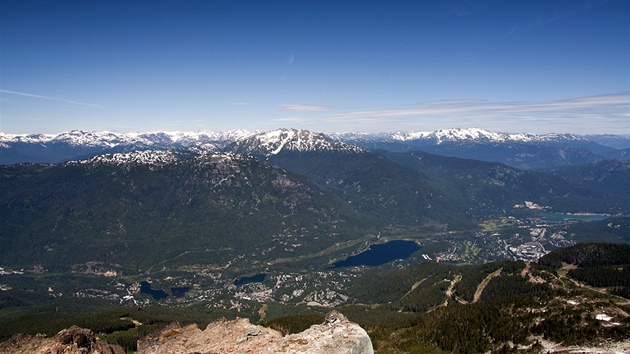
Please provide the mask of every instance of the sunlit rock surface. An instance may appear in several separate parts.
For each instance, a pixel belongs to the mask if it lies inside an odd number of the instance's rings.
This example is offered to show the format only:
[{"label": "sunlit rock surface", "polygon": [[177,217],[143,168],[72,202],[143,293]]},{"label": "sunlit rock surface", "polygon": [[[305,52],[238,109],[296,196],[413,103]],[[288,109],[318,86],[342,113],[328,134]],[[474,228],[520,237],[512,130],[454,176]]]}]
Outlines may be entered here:
[{"label": "sunlit rock surface", "polygon": [[108,344],[98,339],[91,330],[72,326],[71,328],[62,330],[52,338],[48,338],[43,335],[32,336],[23,334],[16,334],[10,339],[0,344],[0,353],[7,354],[102,354],[126,354],[122,347]]},{"label": "sunlit rock surface", "polygon": [[326,318],[324,324],[316,325],[300,333],[283,336],[280,332],[260,326],[250,324],[248,319],[238,319],[229,321],[224,319],[211,323],[203,332],[195,325],[184,327],[175,324],[171,325],[161,331],[138,342],[138,354],[183,353],[257,353],[265,354],[278,353],[296,354],[300,353],[361,354],[374,354],[371,341],[366,331],[356,324],[349,321],[340,313],[333,311]]}]

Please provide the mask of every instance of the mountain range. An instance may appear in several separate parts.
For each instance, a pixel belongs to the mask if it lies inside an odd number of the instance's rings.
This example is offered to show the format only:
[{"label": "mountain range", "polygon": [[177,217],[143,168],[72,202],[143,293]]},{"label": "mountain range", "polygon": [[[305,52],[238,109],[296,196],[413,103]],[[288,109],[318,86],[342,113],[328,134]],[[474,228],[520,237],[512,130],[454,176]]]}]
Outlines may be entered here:
[{"label": "mountain range", "polygon": [[[591,241],[628,242],[630,219],[630,166],[621,137],[588,138],[569,135],[501,134],[476,129],[394,134],[329,134],[291,129],[264,132],[119,134],[74,131],[58,135],[1,135],[0,146],[0,309],[0,335],[6,338],[17,330],[32,332],[58,330],[63,321],[82,319],[95,309],[132,305],[102,312],[87,321],[110,341],[135,351],[137,339],[164,325],[178,313],[197,320],[202,316],[247,316],[257,320],[280,318],[278,324],[304,321],[304,317],[281,319],[289,312],[317,313],[319,307],[338,307],[370,331],[371,338],[388,352],[486,352],[521,348],[536,350],[551,342],[589,346],[602,338],[612,339],[617,347],[627,345],[627,313],[581,288],[577,281],[606,289],[610,296],[628,297],[627,246],[588,246],[554,251],[538,265],[521,261],[534,261],[555,248]],[[335,266],[339,261],[394,240],[421,250],[376,266]],[[580,269],[585,259],[605,260],[588,269],[560,270],[576,253]],[[595,217],[594,222],[556,221],[544,215],[561,218]],[[620,322],[609,326],[601,315]]]},{"label": "mountain range", "polygon": [[[71,131],[59,134],[41,134],[21,135],[0,133],[0,164],[29,163],[56,163],[86,158],[106,153],[126,152],[150,149],[161,150],[175,148],[183,148],[199,151],[223,151],[230,149],[242,152],[242,144],[251,139],[257,139],[261,148],[267,146],[284,147],[280,142],[294,135],[299,139],[294,143],[302,146],[297,150],[323,149],[312,139],[317,136],[326,136],[331,140],[346,144],[345,149],[353,149],[384,150],[394,152],[423,151],[441,155],[504,163],[522,169],[537,169],[599,162],[607,159],[628,157],[630,149],[630,136],[618,135],[580,136],[568,134],[545,134],[541,135],[522,133],[518,134],[490,132],[484,129],[461,129],[439,130],[431,132],[404,132],[373,134],[363,133],[314,133],[289,129],[283,129],[267,132],[254,132],[239,130],[224,132],[173,132],[127,133]],[[269,155],[276,150],[270,149]]]},{"label": "mountain range", "polygon": [[[420,151],[395,152],[362,148],[321,133],[283,129],[254,135],[232,133],[233,139],[226,135],[152,134],[137,136],[133,143],[120,141],[116,135],[74,132],[38,145],[41,150],[62,142],[85,153],[96,146],[124,152],[102,154],[58,164],[17,164],[0,166],[0,264],[27,266],[40,264],[50,269],[92,262],[103,262],[128,273],[146,272],[156,267],[202,264],[218,266],[238,260],[245,267],[286,258],[312,257],[323,250],[343,252],[342,244],[352,245],[373,235],[430,234],[476,229],[483,220],[503,216],[528,203],[557,212],[623,214],[630,212],[630,190],[622,189],[630,178],[627,160],[608,160],[582,168],[590,172],[580,179],[579,168],[559,168],[550,173],[522,170],[499,163],[443,156]],[[584,139],[562,136],[566,140],[587,144]],[[548,137],[538,142],[554,140]]]}]

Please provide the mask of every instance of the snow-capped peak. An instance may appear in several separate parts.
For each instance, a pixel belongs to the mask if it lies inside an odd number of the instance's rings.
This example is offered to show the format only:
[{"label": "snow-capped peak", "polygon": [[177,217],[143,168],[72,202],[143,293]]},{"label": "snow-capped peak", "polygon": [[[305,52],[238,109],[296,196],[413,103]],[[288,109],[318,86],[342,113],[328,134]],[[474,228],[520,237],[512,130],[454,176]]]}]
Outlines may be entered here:
[{"label": "snow-capped peak", "polygon": [[71,130],[73,131],[64,132],[57,134],[12,134],[0,133],[0,142],[7,143],[39,143],[43,144],[54,143],[64,143],[73,146],[97,146],[110,147],[132,145],[142,145],[146,146],[165,145],[187,146],[200,143],[213,142],[231,141],[250,136],[255,133],[243,130],[235,130],[223,132],[203,131],[198,131],[194,132],[188,131],[184,132],[178,131],[165,132],[161,131],[155,132],[142,132],[118,133],[106,131],[91,131]]},{"label": "snow-capped peak", "polygon": [[233,150],[239,153],[245,154],[269,156],[278,154],[282,151],[297,151],[301,152],[312,151],[331,151],[360,152],[364,150],[356,146],[336,141],[321,133],[314,133],[307,130],[285,129],[279,129],[253,135],[253,136],[235,142]]},{"label": "snow-capped peak", "polygon": [[416,131],[406,132],[398,132],[390,135],[390,140],[401,141],[426,140],[436,144],[440,144],[448,142],[461,142],[468,141],[489,143],[508,142],[528,142],[560,140],[586,140],[570,134],[546,134],[540,135],[525,133],[512,133],[492,132],[484,129],[476,128],[472,128],[464,129],[456,128],[454,129],[442,129],[429,132]]},{"label": "snow-capped peak", "polygon": [[5,143],[40,143],[48,141],[54,138],[57,135],[51,134],[9,134],[0,132],[0,142]]},{"label": "snow-capped peak", "polygon": [[77,130],[72,130],[72,131],[61,133],[51,138],[48,142],[66,143],[71,146],[79,146],[90,147],[94,146],[109,147],[117,146],[126,140],[124,137],[118,134],[107,131],[95,132],[89,132]]}]

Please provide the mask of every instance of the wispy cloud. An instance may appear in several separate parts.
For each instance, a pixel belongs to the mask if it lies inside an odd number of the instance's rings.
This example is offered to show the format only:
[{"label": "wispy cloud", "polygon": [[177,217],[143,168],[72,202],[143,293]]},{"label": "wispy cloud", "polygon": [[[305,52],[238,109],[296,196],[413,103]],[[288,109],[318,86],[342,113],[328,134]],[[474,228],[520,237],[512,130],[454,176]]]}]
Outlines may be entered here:
[{"label": "wispy cloud", "polygon": [[619,93],[607,95],[584,97],[546,102],[495,102],[476,100],[437,101],[424,103],[421,107],[404,109],[357,111],[335,114],[331,117],[344,118],[367,117],[376,118],[420,116],[463,115],[488,115],[492,116],[499,115],[515,115],[536,113],[542,116],[553,115],[554,117],[563,116],[569,118],[579,115],[591,115],[595,113],[610,113],[627,111],[630,107],[630,93]]},{"label": "wispy cloud", "polygon": [[0,93],[20,96],[40,99],[51,100],[55,101],[62,102],[78,106],[94,108],[100,108],[102,105],[95,104],[76,101],[63,98],[27,93],[0,89]]},{"label": "wispy cloud", "polygon": [[[630,126],[628,119],[630,112],[630,92],[582,97],[561,100],[537,102],[496,102],[484,100],[470,99],[425,102],[409,108],[378,110],[354,110],[343,112],[328,112],[301,118],[288,118],[283,122],[288,123],[294,122],[303,126],[316,127],[328,126],[330,130],[344,130],[383,131],[452,128],[481,127],[493,130],[517,132],[527,131],[532,132],[613,133],[618,130],[627,130]],[[286,107],[287,111],[300,112],[314,112],[301,105]]]},{"label": "wispy cloud", "polygon": [[326,106],[320,105],[298,104],[284,104],[280,105],[283,110],[291,112],[319,112],[331,110],[333,108]]},{"label": "wispy cloud", "polygon": [[283,118],[277,118],[271,119],[272,122],[285,123],[297,123],[308,122],[311,120],[310,119],[303,117],[287,117]]},{"label": "wispy cloud", "polygon": [[230,104],[233,106],[250,106],[251,104],[247,102],[234,102]]},{"label": "wispy cloud", "polygon": [[510,31],[507,35],[503,37],[501,41],[504,41],[513,34],[518,27],[518,25],[514,25]]}]

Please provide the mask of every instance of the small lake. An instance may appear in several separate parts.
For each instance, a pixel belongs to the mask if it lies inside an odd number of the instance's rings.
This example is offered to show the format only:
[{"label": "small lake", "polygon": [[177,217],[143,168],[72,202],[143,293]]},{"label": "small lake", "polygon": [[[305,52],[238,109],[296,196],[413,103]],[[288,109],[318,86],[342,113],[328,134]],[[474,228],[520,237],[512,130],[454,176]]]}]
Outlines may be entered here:
[{"label": "small lake", "polygon": [[422,248],[414,241],[394,240],[383,244],[376,244],[372,245],[365,251],[354,256],[349,257],[345,260],[334,263],[331,268],[339,268],[344,267],[365,265],[368,266],[377,266],[399,259],[405,259],[411,256],[415,252]]},{"label": "small lake", "polygon": [[151,295],[155,300],[159,300],[168,297],[168,295],[165,291],[161,290],[156,290],[152,289],[150,284],[145,281],[140,283],[140,292],[143,293]]},{"label": "small lake", "polygon": [[556,213],[544,212],[540,212],[536,215],[545,219],[545,220],[557,222],[560,221],[567,221],[572,220],[589,222],[596,221],[600,221],[610,217],[609,215],[595,214],[572,214]]},{"label": "small lake", "polygon": [[238,278],[238,279],[234,281],[234,285],[238,286],[250,283],[259,282],[263,282],[268,274],[261,273],[263,274],[257,274],[253,276],[245,277]]}]

